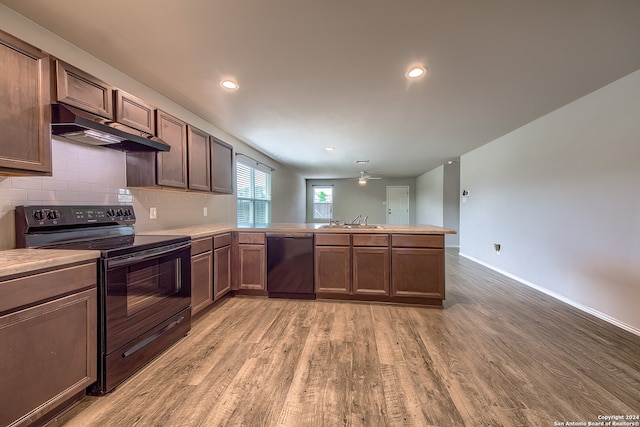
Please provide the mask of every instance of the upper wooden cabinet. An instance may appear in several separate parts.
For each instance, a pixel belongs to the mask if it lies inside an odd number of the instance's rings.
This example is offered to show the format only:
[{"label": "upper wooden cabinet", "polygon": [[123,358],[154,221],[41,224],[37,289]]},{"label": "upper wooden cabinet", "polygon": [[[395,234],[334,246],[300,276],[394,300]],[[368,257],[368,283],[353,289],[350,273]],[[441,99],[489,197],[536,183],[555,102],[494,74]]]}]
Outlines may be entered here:
[{"label": "upper wooden cabinet", "polygon": [[89,112],[114,121],[113,99],[114,93],[114,88],[89,74],[59,60],[55,60],[56,76],[55,94],[54,99],[60,102]]},{"label": "upper wooden cabinet", "polygon": [[189,125],[187,130],[188,172],[188,188],[194,190],[211,191],[211,152],[210,135],[200,130]]},{"label": "upper wooden cabinet", "polygon": [[233,194],[233,147],[230,145],[214,137],[211,137],[211,181],[212,191],[225,194]]},{"label": "upper wooden cabinet", "polygon": [[42,175],[52,175],[50,123],[51,121],[50,102],[51,72],[49,58],[47,54],[24,42],[0,30],[0,175],[19,175],[29,174]]},{"label": "upper wooden cabinet", "polygon": [[183,121],[167,113],[160,110],[156,110],[157,136],[171,146],[170,152],[156,152],[157,160],[157,184],[163,186],[187,189],[187,124]]},{"label": "upper wooden cabinet", "polygon": [[116,121],[128,126],[153,135],[156,135],[155,114],[155,108],[140,99],[121,90],[115,90],[115,113]]}]

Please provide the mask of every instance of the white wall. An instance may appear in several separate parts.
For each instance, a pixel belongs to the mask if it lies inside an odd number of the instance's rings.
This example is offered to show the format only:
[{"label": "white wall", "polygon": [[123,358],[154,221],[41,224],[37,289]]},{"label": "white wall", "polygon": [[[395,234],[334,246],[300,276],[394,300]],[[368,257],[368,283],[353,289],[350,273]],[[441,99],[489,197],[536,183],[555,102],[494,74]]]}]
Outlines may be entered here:
[{"label": "white wall", "polygon": [[[555,111],[461,157],[461,188],[470,191],[466,202],[461,205],[460,253],[507,273],[584,309],[638,333],[640,328],[640,198],[637,191],[640,181],[640,70]],[[501,243],[501,255],[494,252],[492,243]]]},{"label": "white wall", "polygon": [[[236,223],[236,195],[214,195],[201,193],[127,188],[125,170],[126,159],[124,153],[105,148],[80,145],[63,140],[53,140],[53,177],[0,177],[0,250],[13,248],[14,244],[14,206],[26,204],[97,204],[118,203],[118,194],[132,195],[132,202],[137,216],[136,231],[142,232],[171,227],[227,222]],[[192,113],[181,106],[85,52],[8,8],[0,3],[0,29],[9,33],[89,73],[144,100],[233,145],[235,151],[243,153],[275,168],[272,180],[272,217],[274,222],[303,222],[305,218],[305,180],[287,168],[253,149],[246,144]],[[148,211],[150,207],[157,207],[158,219],[150,220]],[[208,217],[203,216],[203,207],[208,207]]]},{"label": "white wall", "polygon": [[[452,163],[440,166],[416,178],[416,223],[436,225],[458,231],[459,227],[460,191],[460,176],[459,159]],[[459,233],[445,235],[445,247],[459,247]]]},{"label": "white wall", "polygon": [[439,226],[444,226],[444,166],[440,166],[416,178],[416,224],[427,224]]}]

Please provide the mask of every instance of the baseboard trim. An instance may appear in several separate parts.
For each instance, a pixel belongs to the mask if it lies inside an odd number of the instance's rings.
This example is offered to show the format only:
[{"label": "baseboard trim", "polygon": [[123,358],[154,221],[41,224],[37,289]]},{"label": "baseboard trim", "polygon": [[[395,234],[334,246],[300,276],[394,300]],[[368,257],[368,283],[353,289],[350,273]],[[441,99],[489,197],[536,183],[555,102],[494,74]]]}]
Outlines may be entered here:
[{"label": "baseboard trim", "polygon": [[512,279],[527,286],[537,290],[558,300],[574,307],[584,312],[594,316],[611,324],[627,331],[635,335],[640,336],[640,330],[619,320],[597,310],[576,302],[557,293],[535,284],[480,260],[458,251],[459,255],[467,259],[490,269],[496,272]]}]

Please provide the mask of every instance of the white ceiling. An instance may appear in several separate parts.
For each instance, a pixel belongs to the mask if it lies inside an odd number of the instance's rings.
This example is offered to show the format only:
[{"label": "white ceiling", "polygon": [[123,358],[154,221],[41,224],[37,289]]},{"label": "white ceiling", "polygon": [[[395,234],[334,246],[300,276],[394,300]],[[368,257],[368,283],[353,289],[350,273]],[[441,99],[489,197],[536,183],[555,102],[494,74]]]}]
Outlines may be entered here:
[{"label": "white ceiling", "polygon": [[[86,51],[168,97],[227,132],[309,178],[355,177],[362,168],[354,160],[369,159],[368,171],[382,176],[409,177],[424,173],[640,68],[640,0],[243,0],[225,1],[209,0],[0,0],[10,7]],[[409,65],[423,62],[429,73],[419,81],[409,82],[404,75]],[[217,84],[224,76],[236,78],[241,88],[232,93]],[[325,151],[326,146],[335,146],[334,152]]]}]

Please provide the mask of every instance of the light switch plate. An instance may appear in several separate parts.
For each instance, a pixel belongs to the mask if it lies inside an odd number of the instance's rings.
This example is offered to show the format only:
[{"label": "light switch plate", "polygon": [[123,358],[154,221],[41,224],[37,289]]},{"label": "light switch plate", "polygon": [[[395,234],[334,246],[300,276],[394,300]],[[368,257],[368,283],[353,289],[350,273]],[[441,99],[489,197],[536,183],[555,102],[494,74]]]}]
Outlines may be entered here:
[{"label": "light switch plate", "polygon": [[157,217],[157,211],[156,207],[151,207],[150,210],[150,219],[156,219]]}]

